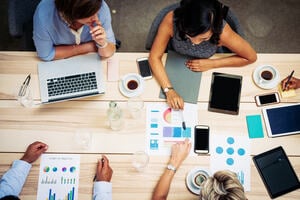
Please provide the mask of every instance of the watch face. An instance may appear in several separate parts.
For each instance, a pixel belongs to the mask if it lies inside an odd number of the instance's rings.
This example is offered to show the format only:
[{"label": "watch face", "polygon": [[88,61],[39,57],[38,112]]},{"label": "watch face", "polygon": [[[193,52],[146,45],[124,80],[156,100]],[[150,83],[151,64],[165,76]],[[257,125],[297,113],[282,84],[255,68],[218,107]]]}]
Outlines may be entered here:
[{"label": "watch face", "polygon": [[169,91],[169,88],[164,88],[164,91],[165,93]]}]

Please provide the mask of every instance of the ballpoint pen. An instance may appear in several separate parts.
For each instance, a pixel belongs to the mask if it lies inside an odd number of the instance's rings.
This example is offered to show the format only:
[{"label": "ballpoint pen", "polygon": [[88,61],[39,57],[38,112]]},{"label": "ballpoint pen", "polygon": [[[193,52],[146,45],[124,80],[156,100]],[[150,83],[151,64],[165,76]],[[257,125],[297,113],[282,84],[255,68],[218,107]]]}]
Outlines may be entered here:
[{"label": "ballpoint pen", "polygon": [[183,110],[180,110],[181,117],[182,121],[182,126],[183,130],[186,130],[186,126],[183,113]]},{"label": "ballpoint pen", "polygon": [[294,73],[294,70],[293,70],[290,75],[289,75],[287,80],[284,86],[283,91],[285,91]]},{"label": "ballpoint pen", "polygon": [[24,81],[19,91],[18,96],[24,96],[26,92],[28,86],[30,82],[31,76],[31,74],[29,74]]}]

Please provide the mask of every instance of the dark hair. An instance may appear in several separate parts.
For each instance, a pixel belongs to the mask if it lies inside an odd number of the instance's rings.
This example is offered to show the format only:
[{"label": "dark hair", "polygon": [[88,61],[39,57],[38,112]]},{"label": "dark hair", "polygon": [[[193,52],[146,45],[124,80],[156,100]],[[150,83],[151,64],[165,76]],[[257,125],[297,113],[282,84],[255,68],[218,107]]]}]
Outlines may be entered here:
[{"label": "dark hair", "polygon": [[21,200],[16,196],[11,195],[7,196],[0,198],[0,200]]},{"label": "dark hair", "polygon": [[76,20],[86,18],[91,16],[95,14],[100,8],[102,4],[102,0],[55,0],[55,4],[57,9],[63,16],[68,23],[72,24]]},{"label": "dark hair", "polygon": [[183,40],[187,40],[186,35],[193,37],[211,30],[213,34],[210,40],[213,44],[218,44],[222,30],[222,24],[223,20],[222,11],[222,4],[216,0],[182,0],[179,7],[174,11],[174,17],[175,23],[179,36]]}]

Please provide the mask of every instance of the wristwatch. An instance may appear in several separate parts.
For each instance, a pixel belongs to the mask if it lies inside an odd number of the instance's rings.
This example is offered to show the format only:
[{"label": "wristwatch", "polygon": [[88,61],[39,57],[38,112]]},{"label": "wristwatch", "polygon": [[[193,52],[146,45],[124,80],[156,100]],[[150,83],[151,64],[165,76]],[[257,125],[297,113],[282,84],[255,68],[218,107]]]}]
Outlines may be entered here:
[{"label": "wristwatch", "polygon": [[168,170],[170,170],[174,171],[175,174],[176,170],[175,166],[171,165],[173,164],[168,164],[167,167]]},{"label": "wristwatch", "polygon": [[166,87],[163,89],[164,93],[166,93],[175,88],[171,87]]}]

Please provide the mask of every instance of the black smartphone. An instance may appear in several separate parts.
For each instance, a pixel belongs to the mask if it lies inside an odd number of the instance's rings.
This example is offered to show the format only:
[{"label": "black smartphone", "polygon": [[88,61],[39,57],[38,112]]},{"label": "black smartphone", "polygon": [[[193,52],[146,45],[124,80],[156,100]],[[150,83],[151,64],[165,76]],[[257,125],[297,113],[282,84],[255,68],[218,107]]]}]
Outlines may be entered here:
[{"label": "black smartphone", "polygon": [[152,74],[150,66],[148,61],[148,57],[142,57],[144,58],[139,58],[136,60],[138,68],[140,74],[144,79],[148,79],[152,78]]},{"label": "black smartphone", "polygon": [[205,154],[209,153],[209,126],[203,125],[196,125],[194,129],[194,152],[198,154]]},{"label": "black smartphone", "polygon": [[255,101],[257,105],[257,106],[261,106],[273,104],[280,103],[280,100],[279,95],[276,91],[275,93],[272,93],[260,95],[256,95],[255,97]]}]

